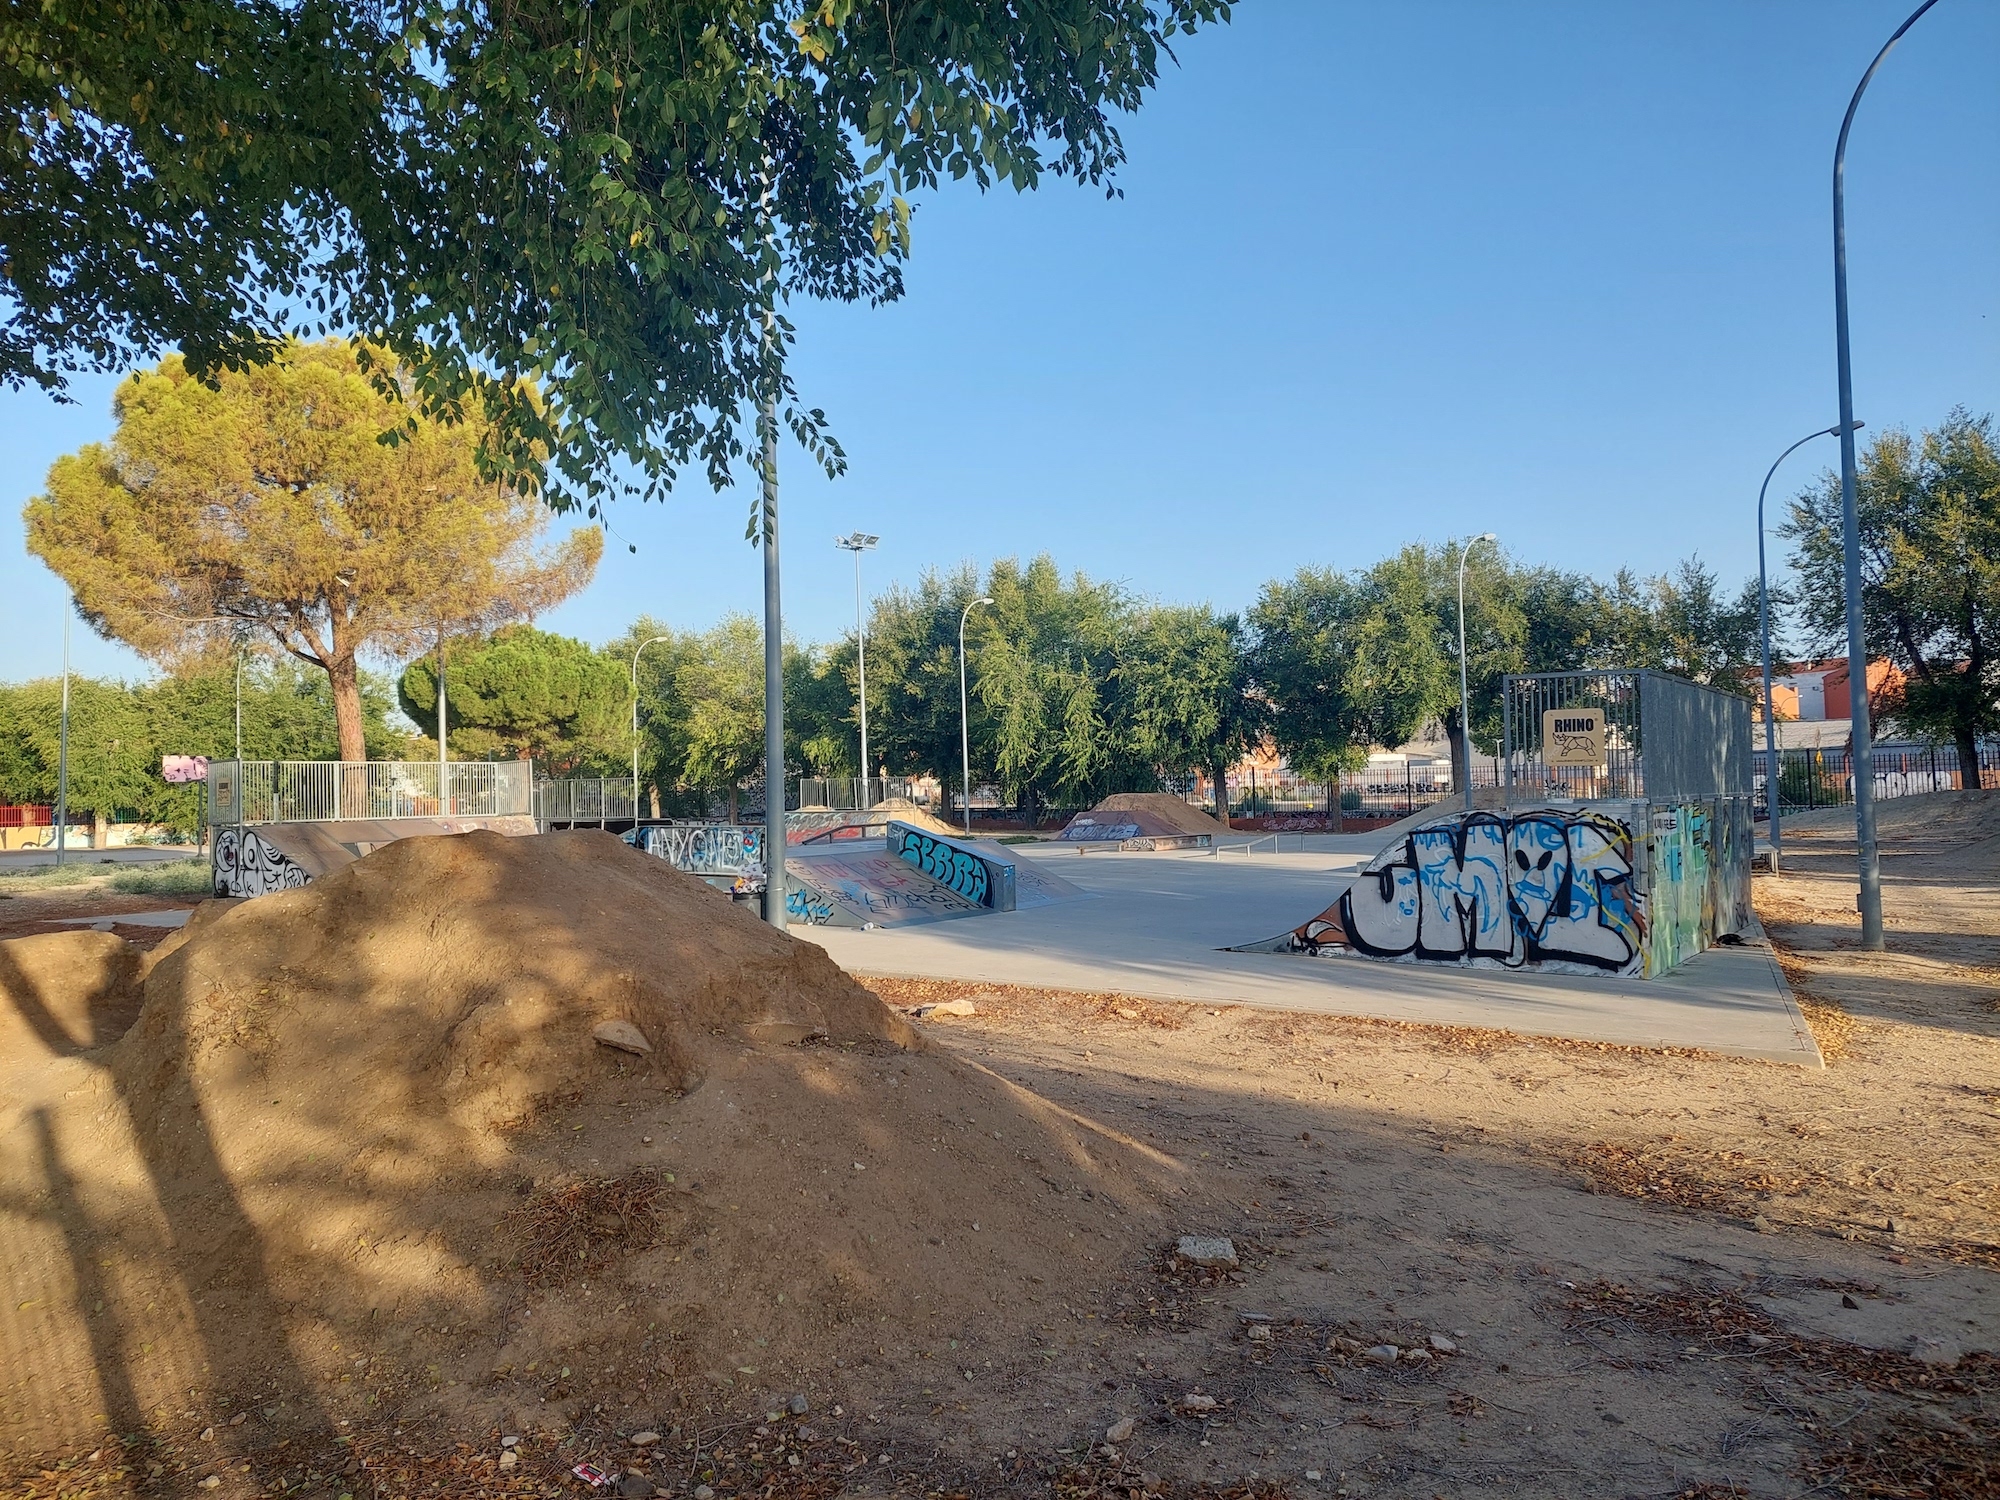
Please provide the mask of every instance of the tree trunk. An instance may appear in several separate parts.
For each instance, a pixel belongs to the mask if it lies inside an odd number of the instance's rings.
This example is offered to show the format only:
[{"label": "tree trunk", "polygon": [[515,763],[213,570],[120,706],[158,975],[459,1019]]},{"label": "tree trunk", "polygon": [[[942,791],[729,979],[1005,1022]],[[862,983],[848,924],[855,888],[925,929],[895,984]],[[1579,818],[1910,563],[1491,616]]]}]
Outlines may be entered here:
[{"label": "tree trunk", "polygon": [[1454,710],[1445,715],[1445,727],[1450,747],[1454,790],[1461,805],[1465,804],[1471,785],[1470,746],[1468,737]]},{"label": "tree trunk", "polygon": [[728,821],[732,826],[739,822],[738,812],[738,787],[733,783],[728,787],[727,799]]},{"label": "tree trunk", "polygon": [[345,762],[364,762],[367,758],[357,665],[354,654],[349,653],[335,659],[328,667],[335,716],[340,759]]},{"label": "tree trunk", "polygon": [[1227,777],[1227,763],[1219,761],[1210,771],[1215,786],[1216,818],[1226,827],[1231,827],[1228,810]]},{"label": "tree trunk", "polygon": [[1955,731],[1954,738],[1959,770],[1959,787],[1963,790],[1980,789],[1983,785],[1979,769],[1977,737],[1969,728],[1960,727]]}]

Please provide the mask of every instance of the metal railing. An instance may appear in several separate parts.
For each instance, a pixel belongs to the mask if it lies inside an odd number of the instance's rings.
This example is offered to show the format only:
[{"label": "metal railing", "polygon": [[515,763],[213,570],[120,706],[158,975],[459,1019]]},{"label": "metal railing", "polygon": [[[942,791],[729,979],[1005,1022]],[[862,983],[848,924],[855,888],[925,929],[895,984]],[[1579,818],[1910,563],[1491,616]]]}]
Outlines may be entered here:
[{"label": "metal railing", "polygon": [[[1547,796],[1581,800],[1648,798],[1657,802],[1751,794],[1750,700],[1657,671],[1622,669],[1510,675],[1503,680],[1503,763],[1508,801]],[[1543,717],[1546,711],[1593,708],[1603,715],[1605,760],[1598,766],[1549,765],[1544,758]]]},{"label": "metal railing", "polygon": [[534,815],[544,827],[553,823],[570,824],[638,821],[633,783],[629,777],[619,778],[582,778],[538,781],[534,789]]},{"label": "metal railing", "polygon": [[799,780],[798,806],[802,808],[822,808],[844,810],[872,807],[889,798],[912,799],[913,782],[904,778],[866,778],[865,785],[862,778],[803,778]]},{"label": "metal railing", "polygon": [[[1955,746],[1874,745],[1871,756],[1874,797],[1881,800],[1938,792],[2000,787],[2000,741],[1988,740],[1977,745],[1977,767],[1962,771]],[[1852,805],[1854,773],[1848,748],[1786,748],[1778,751],[1778,799],[1781,816],[1798,811]],[[1753,755],[1757,790],[1756,817],[1766,817],[1763,789],[1770,770],[1766,753],[1758,748]]]},{"label": "metal railing", "polygon": [[524,815],[531,811],[532,765],[526,761],[452,763],[442,768],[434,761],[405,762],[212,761],[208,771],[208,816],[212,826],[424,817],[474,817]]}]

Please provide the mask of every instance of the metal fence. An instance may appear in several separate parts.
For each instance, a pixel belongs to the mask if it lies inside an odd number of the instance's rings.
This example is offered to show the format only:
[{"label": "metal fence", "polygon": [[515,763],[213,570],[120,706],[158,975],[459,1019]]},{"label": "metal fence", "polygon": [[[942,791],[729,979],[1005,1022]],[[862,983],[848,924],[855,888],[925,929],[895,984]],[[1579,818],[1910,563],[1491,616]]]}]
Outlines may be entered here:
[{"label": "metal fence", "polygon": [[872,807],[889,797],[915,800],[912,794],[914,783],[905,778],[866,778],[828,778],[803,778],[799,779],[798,804],[799,808],[821,808],[843,810]]},{"label": "metal fence", "polygon": [[[1962,771],[1955,746],[1894,745],[1873,747],[1870,757],[1874,795],[1879,800],[1930,793],[2000,786],[2000,741],[1986,741],[1977,746],[1977,776]],[[1851,752],[1845,748],[1819,749],[1803,748],[1777,751],[1779,814],[1852,804],[1854,779]],[[1753,753],[1757,788],[1756,817],[1767,817],[1764,790],[1771,766],[1766,752],[1760,748]]]},{"label": "metal fence", "polygon": [[633,780],[629,777],[617,778],[582,778],[538,781],[534,789],[534,814],[541,825],[637,821]]},{"label": "metal fence", "polygon": [[442,767],[435,761],[403,762],[211,761],[208,771],[208,817],[212,826],[419,817],[478,817],[526,814],[531,810],[532,765],[526,761],[452,763]]},{"label": "metal fence", "polygon": [[[1752,790],[1749,700],[1653,670],[1604,670],[1510,675],[1503,680],[1503,768],[1508,801],[1547,796],[1581,800],[1643,798],[1664,802],[1716,796],[1748,796]],[[1542,741],[1544,712],[1564,709],[1596,709],[1604,715],[1605,761],[1599,766],[1548,765]]]}]

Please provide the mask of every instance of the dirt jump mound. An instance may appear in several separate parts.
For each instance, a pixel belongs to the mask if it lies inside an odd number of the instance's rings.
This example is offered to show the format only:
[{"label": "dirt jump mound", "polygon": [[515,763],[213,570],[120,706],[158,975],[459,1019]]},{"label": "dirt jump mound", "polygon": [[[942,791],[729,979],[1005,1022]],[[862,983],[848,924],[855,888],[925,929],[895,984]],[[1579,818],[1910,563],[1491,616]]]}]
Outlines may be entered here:
[{"label": "dirt jump mound", "polygon": [[1108,796],[1088,812],[1076,815],[1059,836],[1064,840],[1080,842],[1177,841],[1229,835],[1233,830],[1212,816],[1177,797],[1163,793],[1127,793]]},{"label": "dirt jump mound", "polygon": [[592,1407],[648,1410],[806,1388],[834,1367],[948,1333],[967,1342],[1018,1305],[1104,1281],[1106,1262],[1158,1234],[1156,1203],[1179,1178],[1172,1162],[937,1049],[815,947],[777,932],[699,881],[596,832],[516,838],[480,833],[402,840],[300,889],[243,903],[215,902],[135,969],[108,934],[76,934],[86,952],[52,954],[0,943],[0,981],[12,1027],[0,1034],[0,1273],[14,1290],[0,1312],[0,1450],[17,1458],[144,1427],[185,1405],[254,1401],[270,1423],[309,1426],[429,1410],[520,1430]]}]

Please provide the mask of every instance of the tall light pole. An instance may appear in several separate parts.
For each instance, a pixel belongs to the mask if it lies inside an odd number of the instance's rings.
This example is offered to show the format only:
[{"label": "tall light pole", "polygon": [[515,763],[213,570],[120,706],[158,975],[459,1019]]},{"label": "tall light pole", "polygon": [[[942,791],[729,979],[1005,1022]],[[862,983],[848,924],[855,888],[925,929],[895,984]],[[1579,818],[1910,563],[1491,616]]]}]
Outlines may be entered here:
[{"label": "tall light pole", "polygon": [[1863,950],[1880,951],[1885,946],[1872,779],[1872,743],[1863,621],[1860,541],[1859,537],[1845,244],[1844,161],[1851,125],[1864,91],[1884,59],[1911,26],[1937,2],[1925,0],[1885,42],[1855,88],[1839,132],[1833,168],[1834,271],[1841,458],[1845,608],[1848,644],[1851,738],[1850,766],[1853,771],[1859,870],[1859,903]]},{"label": "tall light pole", "polygon": [[59,867],[66,862],[67,791],[67,747],[69,735],[70,700],[70,619],[73,612],[73,596],[66,591],[63,630],[63,667],[59,737],[58,787],[55,814],[56,861]]},{"label": "tall light pole", "polygon": [[635,649],[631,665],[632,699],[632,733],[633,739],[632,762],[633,812],[635,829],[639,819],[639,699],[636,675],[639,656],[647,646],[672,639],[667,636],[656,636],[641,642]]},{"label": "tall light pole", "polygon": [[[1764,521],[1766,495],[1770,481],[1785,458],[1805,444],[1820,436],[1838,435],[1841,429],[1837,426],[1817,431],[1797,441],[1781,453],[1768,470],[1760,490],[1757,513],[1759,564],[1760,626],[1762,641],[1762,678],[1766,732],[1766,800],[1770,839],[1775,858],[1781,855],[1780,816],[1778,802],[1779,771],[1775,738],[1775,716],[1772,673],[1772,655]],[[1853,425],[1858,428],[1866,424],[1857,422]]]},{"label": "tall light pole", "polygon": [[1465,571],[1467,558],[1472,547],[1484,542],[1496,541],[1495,534],[1488,532],[1475,537],[1463,544],[1458,570],[1458,603],[1459,671],[1461,683],[1461,739],[1463,744],[1464,806],[1469,812],[1473,805],[1467,659],[1465,620]]},{"label": "tall light pole", "polygon": [[966,677],[965,629],[971,608],[994,603],[991,598],[982,596],[968,603],[962,612],[959,633],[959,657],[961,684],[961,715],[963,791],[963,819],[966,835],[970,835],[969,716]]},{"label": "tall light pole", "polygon": [[448,751],[447,747],[448,719],[446,677],[445,624],[441,618],[438,627],[438,671],[437,675],[438,749],[439,811],[441,816],[450,816],[450,809],[448,791]]},{"label": "tall light pole", "polygon": [[866,686],[865,679],[865,633],[861,584],[861,553],[876,546],[881,538],[858,531],[835,539],[835,546],[853,553],[855,566],[859,716],[861,784],[859,803],[862,810],[867,810],[871,802],[869,789],[871,772],[868,745]]}]

